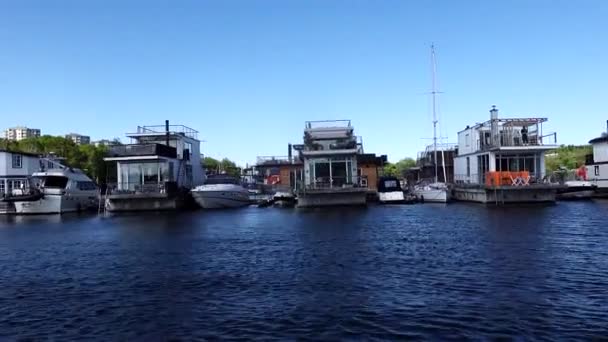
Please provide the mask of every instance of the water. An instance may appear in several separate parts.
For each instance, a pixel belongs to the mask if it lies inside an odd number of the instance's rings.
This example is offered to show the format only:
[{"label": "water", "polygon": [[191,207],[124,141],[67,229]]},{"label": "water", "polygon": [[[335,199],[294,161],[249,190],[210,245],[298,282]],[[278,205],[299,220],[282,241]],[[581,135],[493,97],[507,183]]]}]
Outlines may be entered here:
[{"label": "water", "polygon": [[0,338],[137,340],[262,338],[330,340],[343,339],[439,339],[520,337],[547,339],[591,338],[608,337],[608,201],[511,208],[488,208],[479,205],[457,204],[450,205],[372,206],[366,209],[320,210],[290,210],[249,208],[240,210],[117,216],[106,218],[90,216],[39,217],[0,217]]}]

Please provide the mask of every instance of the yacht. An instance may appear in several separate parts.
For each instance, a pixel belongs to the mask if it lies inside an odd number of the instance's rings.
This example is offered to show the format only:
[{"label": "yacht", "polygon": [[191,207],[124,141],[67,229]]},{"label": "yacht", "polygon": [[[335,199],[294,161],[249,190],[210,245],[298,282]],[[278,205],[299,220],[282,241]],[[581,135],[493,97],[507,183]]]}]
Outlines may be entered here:
[{"label": "yacht", "polygon": [[75,212],[97,208],[98,202],[98,188],[94,182],[80,170],[65,167],[60,169],[50,169],[34,173],[29,181],[30,188],[13,189],[11,196],[5,198],[4,201],[13,204],[15,214],[59,214],[69,212]]},{"label": "yacht", "polygon": [[381,177],[378,182],[378,195],[380,203],[386,204],[397,203],[404,203],[405,199],[404,192],[400,185],[400,181],[394,177]]},{"label": "yacht", "polygon": [[251,204],[249,196],[249,191],[241,185],[239,181],[235,178],[223,175],[218,176],[211,176],[207,178],[203,185],[195,187],[191,192],[194,199],[202,208],[207,209],[233,208],[238,207],[242,207]]}]

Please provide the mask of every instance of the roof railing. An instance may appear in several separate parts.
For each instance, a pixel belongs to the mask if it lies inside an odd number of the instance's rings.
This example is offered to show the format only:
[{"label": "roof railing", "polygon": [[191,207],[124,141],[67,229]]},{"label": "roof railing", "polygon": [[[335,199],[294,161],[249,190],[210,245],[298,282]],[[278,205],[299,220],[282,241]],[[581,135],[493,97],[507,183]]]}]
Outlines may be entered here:
[{"label": "roof railing", "polygon": [[[127,133],[126,136],[144,136],[148,134],[155,135],[162,134],[166,133],[166,125],[148,125],[146,126],[137,126],[137,132],[133,133]],[[169,133],[174,134],[182,135],[190,138],[197,139],[198,131],[192,128],[182,125],[169,125]]]}]

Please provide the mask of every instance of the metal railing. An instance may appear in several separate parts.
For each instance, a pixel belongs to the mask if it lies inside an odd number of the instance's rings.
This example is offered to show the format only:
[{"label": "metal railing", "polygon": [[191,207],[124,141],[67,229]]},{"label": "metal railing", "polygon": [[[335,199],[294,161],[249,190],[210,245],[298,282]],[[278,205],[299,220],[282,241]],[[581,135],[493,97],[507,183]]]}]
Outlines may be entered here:
[{"label": "metal railing", "polygon": [[337,127],[342,128],[346,128],[351,127],[351,121],[349,120],[318,120],[316,121],[306,121],[305,124],[305,128],[307,129],[324,128],[335,128]]},{"label": "metal railing", "polygon": [[362,187],[367,188],[369,184],[368,183],[368,178],[365,176],[358,176],[349,178],[345,177],[318,177],[309,184],[305,184],[304,187],[306,189],[326,189],[339,188]]},{"label": "metal railing", "polygon": [[488,172],[481,174],[454,174],[454,183],[460,185],[470,185],[493,186],[524,186],[545,183],[545,177],[540,172],[518,171],[497,171],[493,177],[492,172]]},{"label": "metal railing", "polygon": [[495,141],[492,141],[492,137],[488,135],[481,135],[480,140],[477,141],[478,150],[487,150],[500,147],[515,147],[532,146],[555,145],[557,144],[557,134],[553,133],[541,135],[537,132],[529,133],[525,135],[519,134],[519,135],[508,132],[502,132],[496,137]]},{"label": "metal railing", "polygon": [[[166,133],[166,125],[147,125],[145,126],[137,126],[137,132],[133,133],[127,133],[126,136],[133,136],[151,134],[155,134]],[[169,133],[174,134],[182,135],[190,138],[197,139],[198,131],[192,128],[182,125],[169,125]]]},{"label": "metal railing", "polygon": [[174,191],[177,187],[175,182],[164,182],[143,184],[140,182],[120,182],[116,183],[112,183],[107,185],[107,194],[161,194],[170,193]]}]

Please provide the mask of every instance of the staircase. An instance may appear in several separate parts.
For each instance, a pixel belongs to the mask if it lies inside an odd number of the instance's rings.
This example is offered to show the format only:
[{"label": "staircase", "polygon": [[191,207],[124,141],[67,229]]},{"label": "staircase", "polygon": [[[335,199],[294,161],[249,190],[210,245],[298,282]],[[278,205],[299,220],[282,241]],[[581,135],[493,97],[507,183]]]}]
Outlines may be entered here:
[{"label": "staircase", "polygon": [[11,214],[16,212],[14,204],[11,202],[6,202],[0,201],[0,214]]}]

